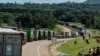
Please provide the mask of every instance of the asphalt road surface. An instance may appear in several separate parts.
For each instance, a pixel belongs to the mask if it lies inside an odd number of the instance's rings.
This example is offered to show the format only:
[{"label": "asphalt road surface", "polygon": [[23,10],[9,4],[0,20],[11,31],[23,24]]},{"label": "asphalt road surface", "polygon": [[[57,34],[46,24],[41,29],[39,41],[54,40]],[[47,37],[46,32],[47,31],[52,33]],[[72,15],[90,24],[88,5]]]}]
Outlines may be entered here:
[{"label": "asphalt road surface", "polygon": [[[22,49],[22,56],[52,56],[50,52],[48,47],[51,42],[52,44],[52,41],[44,40],[40,40],[42,41],[36,41],[30,42],[23,46]],[[66,41],[70,39],[61,39],[57,41],[61,41],[66,40]]]},{"label": "asphalt road surface", "polygon": [[49,56],[50,54],[48,51],[48,46],[51,42],[52,41],[42,40],[40,41],[36,41],[30,42],[23,46],[22,49],[22,56]]}]

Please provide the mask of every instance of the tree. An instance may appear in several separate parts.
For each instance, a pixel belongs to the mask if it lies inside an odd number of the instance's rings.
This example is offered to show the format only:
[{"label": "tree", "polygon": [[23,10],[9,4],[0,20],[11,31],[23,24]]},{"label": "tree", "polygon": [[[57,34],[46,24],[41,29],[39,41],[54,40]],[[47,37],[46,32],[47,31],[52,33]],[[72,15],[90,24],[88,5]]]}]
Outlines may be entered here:
[{"label": "tree", "polygon": [[13,14],[9,13],[0,13],[1,15],[0,14],[1,22],[0,23],[5,23],[9,25],[14,25],[15,26],[16,25],[15,20],[15,18]]}]

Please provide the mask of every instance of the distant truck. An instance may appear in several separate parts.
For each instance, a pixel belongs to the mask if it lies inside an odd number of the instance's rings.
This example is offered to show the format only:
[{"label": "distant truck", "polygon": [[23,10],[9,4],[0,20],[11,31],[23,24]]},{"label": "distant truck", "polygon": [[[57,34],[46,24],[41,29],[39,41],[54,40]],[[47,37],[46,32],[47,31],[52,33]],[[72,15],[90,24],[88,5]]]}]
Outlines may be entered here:
[{"label": "distant truck", "polygon": [[34,28],[29,28],[27,32],[27,42],[32,42],[34,39]]}]

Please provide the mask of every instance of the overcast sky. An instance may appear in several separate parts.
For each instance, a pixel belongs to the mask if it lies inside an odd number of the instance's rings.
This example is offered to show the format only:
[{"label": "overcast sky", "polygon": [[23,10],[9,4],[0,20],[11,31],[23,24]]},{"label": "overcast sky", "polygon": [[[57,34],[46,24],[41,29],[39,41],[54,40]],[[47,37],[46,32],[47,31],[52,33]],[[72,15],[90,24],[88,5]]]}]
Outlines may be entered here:
[{"label": "overcast sky", "polygon": [[69,1],[74,2],[79,2],[77,3],[82,2],[87,0],[0,0],[0,3],[5,3],[9,2],[14,3],[14,2],[21,3],[29,2],[34,3],[61,3]]}]

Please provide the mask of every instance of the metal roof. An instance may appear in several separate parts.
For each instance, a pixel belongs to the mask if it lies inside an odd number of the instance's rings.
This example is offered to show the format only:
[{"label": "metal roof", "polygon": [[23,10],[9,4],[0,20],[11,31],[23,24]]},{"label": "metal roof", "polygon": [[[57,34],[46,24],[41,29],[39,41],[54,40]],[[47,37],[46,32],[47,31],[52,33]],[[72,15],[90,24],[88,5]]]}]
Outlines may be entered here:
[{"label": "metal roof", "polygon": [[12,29],[0,28],[0,34],[1,32],[12,33],[17,33],[20,32]]}]

